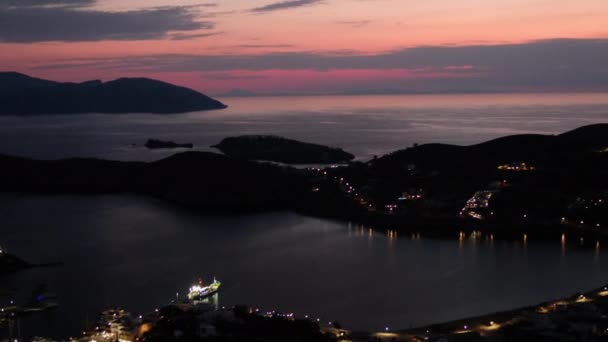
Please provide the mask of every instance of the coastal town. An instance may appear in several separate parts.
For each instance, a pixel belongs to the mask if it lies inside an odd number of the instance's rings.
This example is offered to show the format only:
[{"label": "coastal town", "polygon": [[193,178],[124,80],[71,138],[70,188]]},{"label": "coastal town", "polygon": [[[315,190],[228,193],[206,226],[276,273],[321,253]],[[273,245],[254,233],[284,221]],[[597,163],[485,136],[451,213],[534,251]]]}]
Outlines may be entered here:
[{"label": "coastal town", "polygon": [[[597,133],[605,127],[598,125],[583,128],[555,136],[520,136],[506,137],[473,146],[416,145],[366,162],[352,162],[346,165],[310,169],[312,187],[311,200],[333,207],[333,212],[323,211],[323,207],[305,211],[321,215],[345,217],[374,226],[445,237],[453,236],[454,227],[470,232],[476,230],[492,233],[499,238],[512,239],[525,234],[538,239],[557,239],[563,234],[582,237],[594,244],[608,237],[608,232],[603,229],[608,222],[605,175],[607,165],[605,155],[596,153],[598,146],[604,146],[603,138]],[[528,142],[536,143],[533,148]],[[524,160],[511,162],[507,160]]]},{"label": "coastal town", "polygon": [[[351,341],[355,342],[396,341],[418,342],[427,341],[509,341],[513,340],[532,341],[604,341],[608,336],[608,285],[589,291],[527,307],[402,330],[385,327],[382,331],[366,332],[348,327],[343,327],[337,322],[323,321],[310,315],[298,315],[288,312],[270,311],[244,306],[225,307],[219,304],[219,287],[201,296],[201,289],[210,289],[216,282],[204,287],[193,286],[187,298],[175,300],[148,313],[135,315],[122,308],[113,308],[100,312],[97,319],[85,330],[64,340],[79,342],[192,341],[239,341],[243,340],[270,341]],[[6,327],[8,336],[0,336],[5,341],[24,341],[17,325],[20,313],[15,312],[16,305],[0,307],[0,331]],[[30,341],[41,342],[53,342],[61,340],[36,335]]]},{"label": "coastal town", "polygon": [[[97,318],[80,333],[74,332],[74,336],[64,339],[75,342],[118,342],[153,341],[237,341],[251,338],[261,341],[336,341],[346,339],[348,331],[342,328],[339,323],[330,321],[326,322],[308,315],[297,316],[293,313],[242,306],[220,306],[220,293],[221,283],[215,279],[208,285],[204,285],[201,280],[196,284],[192,285],[184,298],[178,298],[146,314],[136,315],[122,308],[113,308],[100,312]],[[20,325],[20,319],[28,315],[38,314],[54,308],[47,304],[42,305],[35,309],[27,308],[12,301],[5,306],[0,305],[0,341],[24,341]],[[48,337],[36,336],[30,339],[37,342],[63,341]],[[36,301],[47,303],[42,295],[36,295]],[[3,336],[5,330],[7,335]]]}]

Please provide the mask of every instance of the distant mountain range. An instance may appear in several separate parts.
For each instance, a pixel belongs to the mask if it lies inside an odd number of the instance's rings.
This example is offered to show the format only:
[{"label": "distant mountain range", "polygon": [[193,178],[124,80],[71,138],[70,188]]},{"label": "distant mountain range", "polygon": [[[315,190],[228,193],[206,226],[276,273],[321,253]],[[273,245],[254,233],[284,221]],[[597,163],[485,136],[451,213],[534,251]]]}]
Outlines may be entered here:
[{"label": "distant mountain range", "polygon": [[35,78],[15,72],[0,72],[0,115],[66,114],[79,113],[176,113],[227,108],[227,105],[194,90],[147,78],[122,78],[107,82],[95,80],[79,83],[64,83]]}]

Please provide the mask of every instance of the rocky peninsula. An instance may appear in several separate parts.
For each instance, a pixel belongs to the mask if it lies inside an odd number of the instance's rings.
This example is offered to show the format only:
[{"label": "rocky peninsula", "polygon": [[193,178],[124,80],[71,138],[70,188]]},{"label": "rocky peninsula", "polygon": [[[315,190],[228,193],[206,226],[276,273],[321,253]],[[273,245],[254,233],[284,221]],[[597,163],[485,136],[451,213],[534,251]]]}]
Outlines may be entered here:
[{"label": "rocky peninsula", "polygon": [[223,139],[219,144],[212,146],[228,156],[239,159],[252,160],[260,160],[278,162],[288,164],[323,164],[346,163],[354,159],[353,155],[339,148],[334,148],[321,145],[303,142],[276,136],[254,135],[244,135],[246,136],[231,137]]}]

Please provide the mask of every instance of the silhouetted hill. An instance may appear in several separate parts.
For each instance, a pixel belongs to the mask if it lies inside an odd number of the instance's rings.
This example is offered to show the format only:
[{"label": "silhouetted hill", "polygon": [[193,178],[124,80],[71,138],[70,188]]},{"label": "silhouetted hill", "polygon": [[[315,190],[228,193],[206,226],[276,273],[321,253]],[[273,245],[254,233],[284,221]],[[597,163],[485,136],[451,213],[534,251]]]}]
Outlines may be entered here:
[{"label": "silhouetted hill", "polygon": [[80,158],[44,161],[0,156],[0,167],[3,171],[3,175],[0,179],[0,191],[14,191],[44,193],[106,193],[127,192],[144,194],[164,199],[207,212],[244,211],[282,209],[287,207],[303,188],[303,182],[299,171],[274,165],[237,160],[218,154],[202,152],[184,152],[152,163],[136,162],[125,162]]},{"label": "silhouetted hill", "polygon": [[[477,191],[492,191],[492,202],[485,215],[493,211],[493,220],[510,221],[519,224],[524,214],[537,218],[539,222],[559,223],[561,217],[567,217],[568,208],[579,198],[596,198],[608,189],[608,153],[604,152],[608,144],[608,125],[591,125],[558,135],[517,135],[500,138],[470,146],[460,146],[440,144],[426,144],[398,151],[371,161],[366,165],[340,170],[333,176],[346,179],[365,190],[365,196],[370,199],[378,210],[384,210],[385,205],[395,205],[405,192],[424,193],[424,200],[412,204],[406,201],[399,205],[399,209],[411,216],[440,217],[453,217],[465,207],[467,202]],[[600,220],[596,217],[592,220],[597,224]]]},{"label": "silhouetted hill", "polygon": [[594,147],[598,147],[605,146],[606,141],[608,132],[608,124],[595,124],[581,127],[562,134],[558,136],[561,141],[568,142],[573,142],[579,144],[585,144]]},{"label": "silhouetted hill", "polygon": [[[312,215],[329,216],[381,227],[388,227],[453,237],[456,230],[481,230],[504,237],[541,236],[557,239],[564,232],[577,232],[573,236],[608,239],[608,125],[593,125],[559,135],[519,135],[502,138],[471,146],[432,144],[416,146],[375,159],[367,163],[353,162],[344,167],[300,170],[213,153],[195,152],[180,153],[155,162],[123,162],[81,158],[47,161],[5,156],[0,156],[0,192],[81,193],[111,193],[130,192],[156,197],[209,213],[243,211],[289,209]],[[297,157],[302,143],[293,144],[288,140],[271,136],[271,149],[277,144],[287,144],[288,149],[279,149],[281,153]],[[246,151],[250,143],[254,145],[252,153],[257,153],[256,138],[245,138],[236,145]],[[268,159],[255,154],[255,159]]]},{"label": "silhouetted hill", "polygon": [[559,135],[550,135],[528,134],[506,136],[478,144],[467,146],[440,144],[426,144],[397,151],[375,160],[374,164],[379,165],[395,163],[406,163],[413,162],[435,167],[443,165],[457,165],[467,163],[476,169],[488,165],[493,167],[498,163],[506,163],[520,161],[541,161],[555,157],[569,158],[579,156],[581,152],[592,152],[608,145],[608,124],[598,124],[581,127]]},{"label": "silhouetted hill", "polygon": [[302,142],[275,136],[247,135],[249,136],[228,137],[222,140],[218,145],[211,146],[220,150],[225,154],[235,158],[250,160],[263,160],[279,162],[290,164],[318,164],[341,163],[353,160],[355,156],[338,148],[333,148],[321,145]]},{"label": "silhouetted hill", "polygon": [[155,80],[143,78],[123,78],[107,82],[96,80],[79,83],[62,83],[39,79],[13,72],[0,73],[0,114],[10,115],[94,113],[173,113],[227,108],[224,104],[205,95],[190,89]]},{"label": "silhouetted hill", "polygon": [[536,134],[522,134],[520,135],[515,135],[502,137],[478,144],[470,146],[471,149],[475,149],[481,151],[515,151],[513,150],[520,151],[531,147],[533,148],[545,144],[551,140],[552,136]]},{"label": "silhouetted hill", "polygon": [[14,72],[0,72],[0,91],[9,91],[26,89],[31,88],[36,88],[49,87],[54,86],[56,82],[35,78],[20,73]]}]

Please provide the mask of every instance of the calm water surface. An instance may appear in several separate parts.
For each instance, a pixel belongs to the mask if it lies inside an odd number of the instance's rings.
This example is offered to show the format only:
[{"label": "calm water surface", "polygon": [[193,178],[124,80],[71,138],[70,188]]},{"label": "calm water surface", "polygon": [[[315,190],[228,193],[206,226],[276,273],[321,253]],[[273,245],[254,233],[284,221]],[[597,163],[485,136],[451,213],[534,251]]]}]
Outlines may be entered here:
[{"label": "calm water surface", "polygon": [[280,212],[247,216],[223,217],[205,217],[181,210],[152,199],[128,196],[99,196],[95,197],[2,195],[0,199],[0,241],[13,252],[31,261],[64,261],[65,265],[57,268],[30,270],[0,279],[0,290],[16,290],[17,294],[0,298],[1,303],[27,295],[37,284],[47,283],[50,291],[58,294],[61,306],[58,310],[22,322],[22,330],[29,335],[64,336],[76,334],[101,310],[114,305],[122,305],[136,314],[148,311],[171,300],[199,277],[217,276],[225,285],[220,297],[221,306],[245,303],[264,309],[276,309],[340,322],[347,327],[370,330],[386,326],[402,328],[474,315],[531,304],[599,286],[608,281],[608,255],[604,250],[582,249],[568,245],[564,251],[559,241],[547,244],[504,242],[412,239],[406,236],[391,239],[386,233],[363,227]]},{"label": "calm water surface", "polygon": [[128,115],[61,115],[30,117],[0,117],[0,152],[38,158],[97,157],[124,160],[156,160],[177,151],[149,151],[141,146],[149,137],[194,143],[199,150],[210,150],[209,146],[228,136],[244,134],[274,134],[344,148],[364,160],[419,143],[437,142],[459,144],[471,144],[510,134],[529,133],[557,134],[589,123],[608,122],[608,94],[500,94],[496,95],[420,95],[236,98],[221,99],[230,106],[227,110],[169,115],[132,114]]},{"label": "calm water surface", "polygon": [[[25,297],[37,284],[46,283],[60,298],[61,307],[56,311],[22,322],[22,329],[29,335],[64,336],[77,333],[102,309],[119,304],[137,314],[167,303],[199,277],[217,277],[225,283],[220,299],[222,305],[245,303],[265,309],[277,309],[339,322],[348,327],[367,330],[432,323],[526,305],[598,286],[608,281],[607,253],[568,246],[564,252],[559,242],[547,244],[470,241],[413,240],[407,237],[389,238],[383,233],[352,225],[282,213],[234,217],[202,217],[150,199],[130,196],[54,197],[0,195],[0,243],[31,262],[65,261],[65,267],[31,270],[0,279],[0,294],[15,289],[14,295],[0,297],[1,303]],[[589,123],[608,122],[608,96],[604,94],[505,94],[501,95],[464,95],[232,98],[223,100],[231,107],[227,110],[169,115],[104,115],[96,114],[25,117],[0,117],[0,153],[42,158],[95,157],[125,160],[156,160],[178,151],[150,151],[140,146],[150,137],[194,143],[200,151],[228,136],[243,134],[273,134],[345,148],[364,160],[418,143],[439,142],[467,145],[510,134],[529,133],[557,134]]]}]

